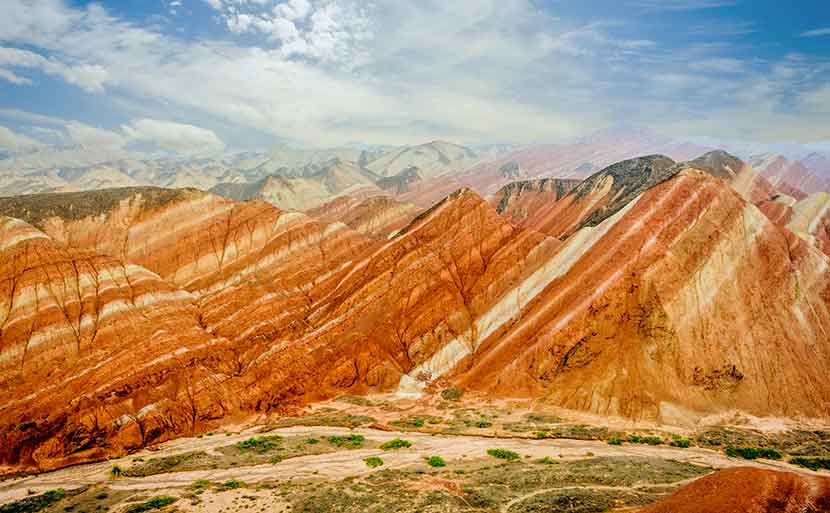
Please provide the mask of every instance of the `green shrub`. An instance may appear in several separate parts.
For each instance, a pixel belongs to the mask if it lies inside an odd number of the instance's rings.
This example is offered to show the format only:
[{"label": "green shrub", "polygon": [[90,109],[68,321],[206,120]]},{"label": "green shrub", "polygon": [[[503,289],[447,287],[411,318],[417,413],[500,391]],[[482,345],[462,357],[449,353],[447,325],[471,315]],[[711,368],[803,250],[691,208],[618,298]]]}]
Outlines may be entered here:
[{"label": "green shrub", "polygon": [[534,436],[535,436],[536,439],[543,439],[548,438],[548,433],[544,431],[537,431]]},{"label": "green shrub", "polygon": [[109,495],[105,492],[100,492],[94,497],[98,500],[102,500],[107,498],[108,496]]},{"label": "green shrub", "polygon": [[332,444],[339,447],[344,447],[348,449],[354,449],[362,447],[365,439],[362,435],[352,434],[343,437],[335,436],[328,437],[328,441]]},{"label": "green shrub", "polygon": [[438,467],[442,467],[446,466],[446,463],[442,457],[438,456],[430,456],[425,458],[426,463],[430,466],[435,468]]},{"label": "green shrub", "polygon": [[381,445],[380,448],[384,450],[392,450],[411,447],[411,442],[398,438],[389,441]]},{"label": "green shrub", "polygon": [[804,467],[815,471],[823,469],[830,470],[830,458],[810,457],[806,457],[798,456],[790,459],[790,463]]},{"label": "green shrub", "polygon": [[751,460],[758,458],[774,459],[776,460],[781,459],[781,454],[775,449],[759,447],[740,447],[728,446],[725,450],[726,455],[730,457],[736,457]]},{"label": "green shrub", "polygon": [[141,513],[165,507],[177,501],[177,498],[169,496],[156,496],[145,502],[140,504],[134,505],[127,509],[125,513]]},{"label": "green shrub", "polygon": [[664,443],[663,439],[659,437],[655,436],[648,436],[643,438],[641,443],[645,443],[649,445],[660,445]]},{"label": "green shrub", "polygon": [[503,449],[487,449],[487,454],[494,457],[511,461],[519,459],[519,455],[515,452]]},{"label": "green shrub", "polygon": [[116,478],[121,477],[123,471],[119,466],[115,464],[111,466],[110,471],[110,475],[111,477]]},{"label": "green shrub", "polygon": [[25,498],[21,500],[0,506],[0,513],[33,513],[49,507],[53,503],[58,501],[63,498],[66,494],[65,490],[61,489],[57,489],[47,491],[42,494]]},{"label": "green shrub", "polygon": [[547,456],[537,460],[537,463],[542,464],[549,465],[558,464],[558,462],[552,458],[548,456]]},{"label": "green shrub", "polygon": [[313,445],[318,443],[320,441],[316,438],[314,438],[313,437],[305,440],[305,444],[309,445]]},{"label": "green shrub", "polygon": [[193,482],[191,486],[194,490],[203,490],[209,487],[211,483],[210,481],[202,479]]},{"label": "green shrub", "polygon": [[607,443],[611,445],[622,445],[623,441],[621,437],[617,436],[612,436],[612,437],[608,439]]},{"label": "green shrub", "polygon": [[223,490],[228,490],[237,489],[246,485],[245,481],[234,480],[236,479],[228,480],[221,484],[220,489]]},{"label": "green shrub", "polygon": [[627,436],[627,440],[629,443],[633,443],[637,444],[639,443],[643,443],[643,438],[636,434],[628,434]]},{"label": "green shrub", "polygon": [[375,468],[383,465],[383,461],[380,457],[376,456],[371,456],[363,459],[365,460],[364,461],[367,466],[371,468]]},{"label": "green shrub", "polygon": [[689,448],[691,445],[691,440],[682,438],[671,440],[670,445],[674,447],[685,448]]},{"label": "green shrub", "polygon": [[493,423],[485,419],[480,419],[473,424],[477,428],[482,428],[482,429],[491,427]]},{"label": "green shrub", "polygon": [[244,452],[253,451],[262,454],[277,448],[281,445],[283,439],[279,436],[255,436],[242,441],[241,441],[236,444],[237,449]]}]

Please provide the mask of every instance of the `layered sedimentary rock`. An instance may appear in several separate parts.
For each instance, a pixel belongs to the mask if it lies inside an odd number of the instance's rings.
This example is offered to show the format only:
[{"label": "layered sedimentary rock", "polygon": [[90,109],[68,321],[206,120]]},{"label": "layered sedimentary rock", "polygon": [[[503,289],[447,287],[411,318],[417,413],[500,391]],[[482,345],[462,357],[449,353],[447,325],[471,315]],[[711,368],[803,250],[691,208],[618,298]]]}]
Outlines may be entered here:
[{"label": "layered sedimentary rock", "polygon": [[556,205],[570,204],[560,223],[548,226],[551,233],[566,236],[564,246],[553,256],[555,273],[547,277],[549,284],[514,322],[508,324],[454,370],[454,379],[464,386],[500,393],[546,394],[563,406],[631,417],[678,421],[730,407],[760,414],[827,416],[830,390],[820,376],[830,361],[830,347],[827,336],[830,323],[830,280],[827,257],[771,221],[719,179],[705,171],[675,167],[659,156],[613,166],[589,179]]},{"label": "layered sedimentary rock", "polygon": [[544,207],[549,207],[566,196],[571,190],[581,183],[581,180],[549,178],[513,182],[500,189],[490,200],[491,205],[496,209],[496,211],[515,223],[520,223]]},{"label": "layered sedimentary rock", "polygon": [[742,513],[765,513],[770,512],[793,513],[817,513],[830,511],[830,478],[821,476],[810,476],[793,473],[748,467],[740,467],[719,471],[695,481],[660,502],[640,510],[640,513],[704,513],[719,512]]},{"label": "layered sedimentary rock", "polygon": [[[197,420],[191,416],[189,397],[209,371],[197,359],[209,351],[218,351],[222,343],[199,326],[199,312],[191,295],[168,284],[150,270],[104,255],[66,248],[25,222],[0,216],[0,398],[0,462],[22,464],[37,462],[46,468],[103,456],[110,451],[137,447],[167,431],[186,431]],[[120,441],[107,441],[127,423],[135,424],[122,433]]]},{"label": "layered sedimentary rock", "polygon": [[339,198],[306,213],[311,217],[325,223],[341,222],[360,233],[374,239],[386,239],[405,226],[417,216],[421,209],[412,204],[401,202],[387,196],[375,196],[361,201],[359,198],[345,197]]},{"label": "layered sedimentary rock", "polygon": [[830,176],[815,173],[799,161],[790,160],[781,155],[773,154],[765,154],[756,156],[750,158],[749,163],[756,169],[776,187],[793,188],[808,194],[819,192],[830,192]]},{"label": "layered sedimentary rock", "polygon": [[[324,222],[259,201],[240,203],[199,192],[115,194],[102,207],[76,214],[29,206],[20,214],[46,231],[6,229],[0,242],[14,248],[22,236],[70,255],[93,254],[104,260],[153,271],[141,280],[180,299],[158,310],[173,327],[164,332],[195,334],[158,339],[160,354],[185,354],[173,370],[153,352],[138,354],[134,383],[118,389],[107,416],[91,417],[96,401],[79,408],[47,403],[58,415],[87,419],[84,429],[98,433],[89,448],[105,440],[112,452],[141,440],[157,440],[240,416],[281,412],[293,406],[339,394],[386,390],[413,395],[449,383],[496,396],[542,396],[561,406],[640,419],[690,423],[707,414],[738,410],[757,415],[830,417],[830,383],[824,378],[830,363],[830,279],[827,256],[766,216],[751,201],[758,187],[733,187],[743,174],[726,160],[681,164],[657,155],[614,164],[590,177],[562,196],[551,187],[552,204],[539,207],[517,227],[472,190],[461,189],[412,219],[389,239],[372,240],[345,224]],[[1,412],[0,432],[19,452],[2,454],[3,462],[58,462],[76,450],[74,424],[48,422],[39,436],[28,439],[29,412],[40,412],[29,373],[3,374],[13,399]],[[103,351],[64,369],[62,361],[42,361],[43,371],[95,376],[73,388],[73,395],[100,394],[123,369],[109,367],[109,353]],[[11,309],[26,322],[47,323],[62,310],[40,301]],[[67,345],[60,336],[46,336],[39,347],[50,354]],[[371,216],[355,215],[355,226],[385,210],[363,201]],[[43,251],[46,265],[61,265],[67,257]],[[15,268],[8,268],[0,278],[14,284]],[[197,354],[189,348],[212,344],[216,347]],[[151,338],[142,327],[134,337]],[[134,290],[135,284],[105,290]],[[346,203],[343,213],[360,211]],[[157,398],[156,389],[174,394]]]}]

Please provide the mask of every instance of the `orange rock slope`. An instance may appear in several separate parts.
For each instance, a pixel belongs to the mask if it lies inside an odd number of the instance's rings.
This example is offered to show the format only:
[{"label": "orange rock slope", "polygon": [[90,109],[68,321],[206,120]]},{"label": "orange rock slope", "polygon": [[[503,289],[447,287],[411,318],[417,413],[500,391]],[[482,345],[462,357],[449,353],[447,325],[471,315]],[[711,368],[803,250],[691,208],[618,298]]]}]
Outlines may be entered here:
[{"label": "orange rock slope", "polygon": [[716,472],[693,482],[662,501],[640,510],[640,513],[712,513],[716,512],[743,513],[818,513],[830,511],[830,478],[748,467],[737,467]]},{"label": "orange rock slope", "polygon": [[[739,410],[757,415],[830,417],[830,384],[824,377],[830,365],[830,279],[827,256],[761,212],[721,176],[723,169],[702,162],[678,165],[666,157],[653,156],[620,163],[599,172],[515,226],[470,189],[460,189],[416,217],[391,238],[375,242],[342,223],[320,222],[304,214],[283,212],[263,202],[238,203],[194,191],[173,193],[143,190],[111,193],[82,213],[54,207],[58,198],[18,199],[14,209],[0,200],[0,214],[13,212],[44,230],[7,218],[0,242],[4,248],[0,312],[6,312],[3,330],[0,419],[0,461],[20,465],[56,466],[199,430],[230,419],[284,411],[298,404],[344,393],[383,391],[414,394],[450,383],[487,394],[544,396],[561,406],[640,419],[688,423],[708,414]],[[85,257],[97,265],[133,269],[112,284],[85,289],[93,278],[77,278],[85,293],[48,295],[56,270]],[[93,341],[70,345],[78,303],[101,309],[121,296],[128,305],[106,319],[118,326],[99,333]],[[14,267],[10,256],[30,247],[39,264]],[[43,354],[35,369],[22,362],[21,352]],[[60,388],[60,394],[38,394],[46,378]]]}]

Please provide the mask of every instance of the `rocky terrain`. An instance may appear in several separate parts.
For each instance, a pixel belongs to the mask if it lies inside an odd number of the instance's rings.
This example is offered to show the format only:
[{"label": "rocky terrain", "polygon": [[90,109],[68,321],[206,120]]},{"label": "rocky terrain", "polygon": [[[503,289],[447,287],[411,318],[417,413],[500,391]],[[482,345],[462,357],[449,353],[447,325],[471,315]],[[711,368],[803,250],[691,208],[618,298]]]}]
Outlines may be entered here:
[{"label": "rocky terrain", "polygon": [[[683,163],[659,154],[618,162],[584,179],[536,179],[508,185],[487,201],[470,188],[460,188],[425,210],[385,195],[343,195],[305,213],[282,210],[261,199],[234,200],[198,190],[145,187],[0,198],[0,351],[0,390],[0,462],[5,473],[40,471],[125,455],[173,439],[213,432],[231,425],[257,426],[302,413],[304,407],[345,394],[389,393],[397,399],[384,408],[410,400],[418,413],[450,389],[465,393],[474,404],[484,398],[534,398],[571,416],[590,415],[597,430],[610,418],[626,426],[674,426],[699,433],[732,419],[785,429],[826,427],[830,390],[825,375],[830,363],[830,276],[827,253],[826,202],[789,199],[750,166],[724,152],[712,152]],[[688,492],[677,484],[646,495],[634,489],[588,498],[605,508],[643,506],[717,488],[717,482],[695,481]],[[491,502],[506,511],[533,511],[537,501],[577,500],[545,488],[522,496],[497,496]],[[792,489],[792,504],[805,506],[823,486],[764,473],[771,490]],[[528,430],[565,438],[584,429],[554,422]],[[445,418],[435,424],[465,430],[494,423],[481,415],[452,423]],[[589,437],[606,441],[615,436],[606,426]],[[521,418],[489,435],[504,439]],[[391,426],[425,426],[425,422],[398,418]],[[310,425],[330,425],[320,414],[307,413]],[[820,456],[824,451],[802,454],[786,445],[792,458]],[[77,485],[100,490],[99,477]],[[464,481],[459,488],[493,485]],[[344,414],[359,418],[354,402]],[[441,418],[433,410],[416,418]]]}]

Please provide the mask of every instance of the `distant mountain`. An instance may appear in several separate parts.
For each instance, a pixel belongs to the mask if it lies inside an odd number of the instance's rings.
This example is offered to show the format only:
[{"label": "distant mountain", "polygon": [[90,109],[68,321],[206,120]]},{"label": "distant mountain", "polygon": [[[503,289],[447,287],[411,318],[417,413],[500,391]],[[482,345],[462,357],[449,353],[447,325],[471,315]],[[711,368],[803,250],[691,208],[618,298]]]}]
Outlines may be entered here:
[{"label": "distant mountain", "polygon": [[254,199],[261,199],[285,210],[304,210],[317,207],[340,195],[367,196],[380,193],[380,189],[375,184],[371,174],[354,164],[337,159],[333,159],[308,174],[297,176],[271,175],[252,183],[220,183],[209,190],[215,194],[239,201]]},{"label": "distant mountain", "polygon": [[448,171],[456,171],[466,168],[473,164],[479,159],[478,155],[469,148],[442,141],[434,141],[429,143],[410,147],[404,147],[380,156],[367,164],[365,167],[381,177],[388,177],[396,175],[411,167],[417,167],[425,178],[433,177]]},{"label": "distant mountain", "polygon": [[814,168],[807,167],[802,161],[791,160],[780,154],[767,153],[751,157],[748,162],[774,185],[784,184],[788,187],[791,187],[808,194],[821,191],[830,192],[830,170],[823,167],[824,159],[819,154],[813,154],[809,161]]}]

